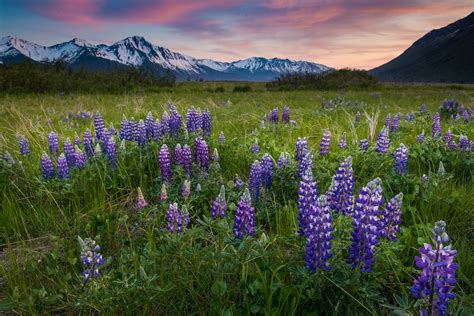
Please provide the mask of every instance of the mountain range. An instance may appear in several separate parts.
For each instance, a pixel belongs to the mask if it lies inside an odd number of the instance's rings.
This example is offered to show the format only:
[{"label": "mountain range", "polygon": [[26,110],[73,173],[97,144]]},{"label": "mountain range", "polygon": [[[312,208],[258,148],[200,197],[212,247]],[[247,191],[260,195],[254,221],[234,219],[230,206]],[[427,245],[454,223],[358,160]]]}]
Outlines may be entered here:
[{"label": "mountain range", "polygon": [[194,80],[198,79],[209,80],[270,81],[281,74],[306,72],[319,74],[334,70],[333,68],[320,64],[304,61],[296,61],[288,59],[255,57],[231,62],[221,62],[208,59],[198,59],[152,44],[143,37],[139,36],[128,37],[110,45],[101,44],[95,45],[81,39],[75,38],[69,41],[46,47],[12,36],[5,36],[0,39],[0,63],[22,62],[26,61],[35,62],[62,60],[74,68],[82,67],[101,70],[120,69],[127,67],[141,67],[156,74],[161,74],[169,70],[175,73],[177,80]]},{"label": "mountain range", "polygon": [[428,33],[419,39],[399,56],[385,64],[368,71],[384,81],[401,82],[444,82],[467,83],[474,83],[474,11],[467,16],[442,28],[433,30]]}]

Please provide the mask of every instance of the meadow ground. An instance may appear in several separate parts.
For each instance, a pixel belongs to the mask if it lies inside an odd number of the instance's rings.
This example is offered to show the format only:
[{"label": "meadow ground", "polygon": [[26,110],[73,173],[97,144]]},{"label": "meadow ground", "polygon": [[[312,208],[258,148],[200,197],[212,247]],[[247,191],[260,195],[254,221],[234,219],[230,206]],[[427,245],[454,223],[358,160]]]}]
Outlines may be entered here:
[{"label": "meadow ground", "polygon": [[[440,85],[386,85],[376,90],[267,92],[263,84],[251,84],[251,92],[232,92],[236,83],[181,83],[176,87],[160,91],[118,95],[0,95],[0,144],[2,153],[8,151],[14,162],[3,158],[0,167],[1,206],[0,219],[1,269],[0,292],[0,310],[29,314],[58,312],[119,314],[128,313],[164,314],[337,314],[350,315],[363,314],[416,313],[421,303],[411,296],[409,289],[418,273],[413,260],[424,242],[431,242],[433,224],[440,219],[446,221],[450,242],[458,252],[455,259],[458,264],[455,297],[449,306],[451,313],[473,314],[474,244],[474,191],[473,186],[474,156],[470,150],[448,149],[442,138],[449,128],[458,144],[460,134],[474,140],[474,123],[441,115],[442,137],[431,139],[433,116],[445,99],[456,99],[467,108],[474,106],[474,86]],[[232,183],[236,173],[246,182],[253,162],[268,152],[276,162],[281,152],[289,152],[293,158],[297,137],[307,137],[309,150],[314,153],[313,172],[319,195],[326,192],[340,163],[348,156],[352,157],[355,181],[355,193],[373,179],[380,176],[385,202],[400,192],[404,193],[401,228],[396,243],[381,239],[375,253],[373,272],[364,274],[347,263],[352,227],[350,217],[334,213],[331,270],[311,273],[305,268],[306,239],[298,235],[298,165],[292,160],[288,168],[275,168],[272,187],[264,190],[256,204],[256,231],[254,235],[235,240],[233,230],[234,214],[243,191]],[[157,158],[162,142],[151,141],[141,148],[135,142],[127,142],[125,148],[120,148],[115,168],[101,155],[91,158],[83,169],[71,169],[70,179],[43,179],[40,158],[42,151],[48,152],[48,133],[58,132],[61,152],[64,140],[82,134],[88,128],[94,133],[94,119],[66,119],[69,112],[100,112],[108,128],[111,121],[119,129],[122,116],[143,120],[149,111],[159,119],[170,101],[184,118],[191,105],[212,112],[212,134],[206,139],[211,155],[216,147],[220,157],[218,164],[212,162],[205,177],[194,165],[190,197],[183,197],[181,189],[186,176],[182,169],[173,167],[173,177],[168,186],[167,201],[160,201],[162,182]],[[106,260],[100,268],[101,276],[84,284],[78,237],[96,239]],[[388,114],[395,116],[399,111],[401,116],[398,130],[390,133],[390,149],[386,155],[374,151],[377,136]],[[181,234],[167,232],[166,212],[173,202],[189,211],[190,223]],[[226,219],[210,220],[210,209],[222,183],[226,188],[228,209]],[[401,142],[409,148],[408,173],[399,176],[393,169],[394,153]],[[164,139],[172,153],[177,143],[194,145],[195,135],[181,135]],[[330,153],[323,157],[318,154],[321,138],[326,127],[331,135]],[[280,124],[261,124],[262,117],[276,107],[280,110]],[[17,135],[22,135],[29,140],[31,155],[20,156]],[[281,124],[281,112],[284,105],[289,105],[294,124]],[[321,106],[323,100],[341,100],[342,106],[325,110]],[[137,210],[137,187],[142,190],[148,206]],[[369,152],[359,150],[359,140],[369,139]],[[344,132],[349,147],[342,149],[337,145]],[[261,152],[253,154],[250,148],[257,139]],[[423,143],[416,143],[416,138],[424,129],[426,137]],[[221,130],[227,139],[220,145],[217,138]],[[414,120],[405,122],[405,114],[415,114]],[[421,104],[428,105],[425,113],[418,112]],[[444,164],[445,174],[438,173],[440,162]],[[356,112],[361,112],[360,122],[355,122]]]}]

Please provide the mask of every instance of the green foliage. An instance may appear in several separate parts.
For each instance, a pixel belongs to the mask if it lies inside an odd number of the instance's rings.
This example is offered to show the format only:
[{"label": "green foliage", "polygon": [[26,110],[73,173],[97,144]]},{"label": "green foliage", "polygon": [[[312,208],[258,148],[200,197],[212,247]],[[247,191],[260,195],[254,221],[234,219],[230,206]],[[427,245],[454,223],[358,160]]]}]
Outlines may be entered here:
[{"label": "green foliage", "polygon": [[71,68],[61,61],[56,61],[51,63],[46,62],[42,63],[30,63],[0,64],[0,89],[5,92],[16,93],[24,93],[29,92],[38,93],[51,92],[55,93],[88,92],[123,93],[129,92],[138,91],[148,87],[170,87],[174,85],[175,81],[175,77],[173,73],[168,71],[162,74],[155,74],[145,71],[141,68],[136,68],[132,67],[93,71],[85,68],[75,69]]},{"label": "green foliage", "polygon": [[246,85],[240,86],[238,85],[234,87],[233,92],[248,92],[252,91],[252,89],[250,85]]},{"label": "green foliage", "polygon": [[293,73],[283,74],[267,84],[267,89],[272,91],[275,90],[283,91],[292,90],[327,90],[350,89],[362,89],[373,88],[378,85],[378,79],[364,70],[348,69],[342,69],[321,74],[307,73]]}]

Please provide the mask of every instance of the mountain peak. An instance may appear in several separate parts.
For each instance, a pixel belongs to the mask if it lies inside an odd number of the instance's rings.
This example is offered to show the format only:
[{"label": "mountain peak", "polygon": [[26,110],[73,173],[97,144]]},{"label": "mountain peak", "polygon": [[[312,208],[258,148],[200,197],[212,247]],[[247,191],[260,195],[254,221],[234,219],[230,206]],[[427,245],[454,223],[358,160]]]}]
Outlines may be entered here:
[{"label": "mountain peak", "polygon": [[85,40],[75,37],[69,42],[78,46],[89,47],[94,47],[94,45]]}]

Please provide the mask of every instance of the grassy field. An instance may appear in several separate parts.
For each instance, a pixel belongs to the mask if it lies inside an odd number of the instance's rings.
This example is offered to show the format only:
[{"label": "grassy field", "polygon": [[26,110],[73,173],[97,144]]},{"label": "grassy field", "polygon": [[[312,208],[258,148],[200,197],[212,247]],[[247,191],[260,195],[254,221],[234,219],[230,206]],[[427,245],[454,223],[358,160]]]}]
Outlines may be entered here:
[{"label": "grassy field", "polygon": [[[456,99],[466,107],[474,107],[474,86],[442,85],[384,85],[376,91],[312,91],[266,92],[264,84],[251,84],[252,92],[232,92],[237,83],[182,83],[175,87],[159,91],[117,95],[0,95],[0,148],[11,155],[15,162],[0,160],[0,184],[1,190],[0,235],[1,253],[0,310],[26,314],[46,313],[165,314],[316,314],[366,315],[417,313],[420,303],[411,296],[409,289],[418,273],[413,260],[423,242],[431,243],[433,224],[440,219],[446,221],[450,242],[458,252],[455,260],[459,264],[455,297],[448,308],[455,314],[467,315],[474,313],[474,192],[473,185],[474,155],[471,151],[449,150],[441,139],[431,139],[433,116],[445,99]],[[293,158],[297,137],[307,137],[310,151],[314,152],[313,171],[319,195],[326,192],[340,163],[348,156],[352,156],[356,192],[374,178],[381,177],[385,202],[400,192],[404,193],[401,230],[395,243],[382,239],[376,251],[373,273],[363,273],[346,263],[352,228],[350,217],[334,213],[331,270],[311,273],[304,268],[306,239],[298,235],[298,167],[294,160],[288,168],[276,169],[272,185],[256,203],[256,234],[235,240],[233,232],[234,214],[243,191],[232,184],[236,173],[246,182],[252,162],[267,153],[277,161],[281,152],[289,152]],[[60,149],[68,136],[73,142],[76,131],[80,138],[87,127],[94,133],[94,119],[65,121],[69,112],[97,111],[118,130],[122,116],[144,119],[149,111],[159,119],[170,101],[185,118],[186,110],[192,106],[210,110],[212,114],[212,134],[207,140],[211,154],[216,147],[220,157],[219,163],[211,163],[208,174],[203,176],[194,165],[190,197],[184,198],[180,191],[186,177],[180,168],[174,167],[166,201],[160,201],[162,182],[157,158],[162,142],[151,141],[141,148],[135,142],[126,142],[126,149],[120,148],[117,166],[111,169],[106,157],[98,155],[89,160],[83,169],[71,169],[71,179],[43,179],[40,158],[42,151],[48,152],[48,133],[58,132]],[[101,277],[84,284],[78,236],[96,239],[106,261],[100,268]],[[191,221],[182,234],[172,234],[166,230],[166,210],[174,202],[187,207]],[[389,134],[391,143],[388,155],[374,152],[377,135],[389,113],[394,116],[398,111],[402,114],[398,131]],[[443,114],[441,118],[442,136],[450,128],[457,143],[461,134],[474,139],[474,123],[455,120]],[[210,209],[222,183],[227,189],[227,218],[210,220]],[[294,124],[261,124],[262,117],[276,106],[280,111],[288,104]],[[401,142],[409,148],[408,173],[399,176],[393,169],[393,154]],[[164,141],[173,153],[176,143],[193,145],[195,136],[182,133],[177,137],[165,137]],[[330,154],[319,157],[320,140],[326,127],[331,134]],[[20,156],[17,135],[27,137],[32,155]],[[344,106],[323,111],[321,104],[323,99],[327,101],[341,99]],[[137,210],[137,187],[142,190],[149,206]],[[340,150],[337,143],[345,131],[349,147]],[[369,139],[369,152],[359,151],[359,140]],[[416,144],[416,137],[425,129],[426,138],[422,144]],[[260,147],[259,154],[249,150],[256,139]],[[217,142],[220,130],[224,132],[226,140],[222,145]],[[405,114],[415,112],[414,121],[404,121]],[[439,162],[444,164],[445,174],[438,174]],[[427,105],[426,113],[418,112],[422,103]],[[359,123],[354,122],[358,110],[362,115]],[[428,176],[428,183],[421,180],[423,174]],[[224,92],[214,92],[221,86]]]}]

